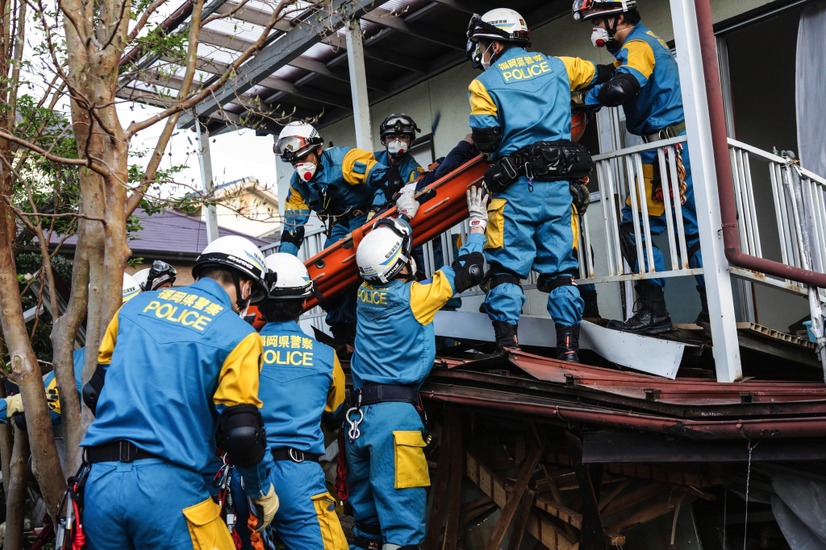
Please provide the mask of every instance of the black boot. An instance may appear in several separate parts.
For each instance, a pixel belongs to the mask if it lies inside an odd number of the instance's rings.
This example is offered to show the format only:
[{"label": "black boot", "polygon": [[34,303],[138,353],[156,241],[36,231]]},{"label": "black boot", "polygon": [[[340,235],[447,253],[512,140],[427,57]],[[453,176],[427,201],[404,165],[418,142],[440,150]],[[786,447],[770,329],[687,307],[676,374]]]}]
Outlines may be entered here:
[{"label": "black boot", "polygon": [[555,324],[556,336],[556,349],[557,359],[569,362],[579,362],[578,353],[579,348],[578,343],[580,328],[579,324],[571,326],[564,326],[559,323]]},{"label": "black boot", "polygon": [[697,285],[697,289],[700,297],[701,305],[701,309],[697,317],[694,322],[698,325],[710,325],[710,317],[708,307],[708,303],[706,291],[705,287]]},{"label": "black boot", "polygon": [[638,296],[635,306],[635,314],[625,322],[615,321],[610,321],[606,327],[637,334],[652,335],[661,334],[672,330],[671,318],[666,308],[665,300],[662,287],[651,283],[639,283],[635,286]]},{"label": "black boot", "polygon": [[518,340],[517,333],[518,325],[512,325],[505,322],[493,320],[492,323],[495,333],[496,351],[498,353],[504,351],[504,348],[518,348]]},{"label": "black boot", "polygon": [[587,290],[580,288],[580,294],[584,301],[584,305],[583,318],[585,319],[597,321],[602,319],[600,314],[598,305],[597,294],[595,290]]}]

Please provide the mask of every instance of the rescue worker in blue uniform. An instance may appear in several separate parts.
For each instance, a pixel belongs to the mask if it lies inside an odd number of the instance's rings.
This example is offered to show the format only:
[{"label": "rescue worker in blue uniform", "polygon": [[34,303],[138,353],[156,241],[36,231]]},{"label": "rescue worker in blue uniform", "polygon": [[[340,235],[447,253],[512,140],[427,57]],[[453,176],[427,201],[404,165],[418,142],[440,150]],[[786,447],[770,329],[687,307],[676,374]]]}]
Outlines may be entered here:
[{"label": "rescue worker in blue uniform", "polygon": [[177,271],[173,266],[166,262],[161,260],[154,260],[150,268],[143,269],[135,273],[134,277],[139,283],[141,290],[146,291],[157,290],[174,286],[177,276]]},{"label": "rescue worker in blue uniform", "polygon": [[245,490],[259,509],[260,530],[270,522],[279,505],[271,477],[273,460],[266,443],[258,395],[262,348],[259,334],[239,317],[239,311],[266,296],[264,257],[248,239],[230,236],[218,238],[206,247],[193,266],[194,285],[140,293],[123,306],[108,325],[98,353],[99,376],[84,387],[84,400],[96,416],[82,442],[84,461],[92,465],[84,491],[83,521],[89,549],[151,548],[156,549],[206,548],[235,549],[234,544],[202,474],[214,459],[217,443],[227,454],[243,478]]},{"label": "rescue worker in blue uniform", "polygon": [[[262,412],[267,439],[275,461],[273,479],[278,489],[281,505],[271,525],[284,547],[289,550],[348,550],[347,541],[335,510],[335,501],[326,488],[325,475],[318,461],[325,451],[322,424],[336,428],[340,425],[345,393],[345,378],[335,351],[330,347],[306,335],[296,322],[303,311],[304,301],[314,293],[313,283],[304,264],[297,257],[284,253],[267,256],[265,261],[270,274],[268,282],[269,297],[259,306],[268,323],[259,331],[263,347],[263,364],[259,394],[263,403]],[[247,541],[245,527],[241,521],[238,528],[242,541]]]},{"label": "rescue worker in blue uniform", "polygon": [[[304,238],[304,227],[312,210],[332,223],[325,245],[326,247],[340,240],[353,230],[361,226],[380,210],[403,185],[398,172],[376,161],[373,153],[356,148],[340,147],[323,148],[323,139],[312,125],[301,122],[291,122],[282,130],[274,147],[276,154],[284,161],[293,165],[295,172],[292,176],[284,211],[284,227],[281,237],[281,252],[297,255]],[[355,297],[348,293],[342,293],[336,302],[324,304],[327,314],[326,320],[339,347],[352,343],[354,337],[355,315]]]},{"label": "rescue worker in blue uniform", "polygon": [[[60,420],[61,410],[55,370],[50,370],[43,378],[43,382],[51,417],[52,423],[57,424]],[[4,423],[15,415],[25,412],[21,394],[17,393],[4,398],[0,398],[0,423]],[[81,395],[83,385],[82,378],[82,372],[85,360],[86,347],[81,347],[73,352],[73,368],[78,395]],[[124,272],[122,286],[122,304],[126,302],[138,294],[141,289],[138,279]],[[21,422],[20,426],[25,426],[25,422]]]},{"label": "rescue worker in blue uniform", "polygon": [[[571,182],[589,172],[590,158],[585,148],[571,141],[571,92],[592,86],[604,78],[604,70],[593,63],[578,58],[554,57],[527,50],[530,45],[529,30],[522,16],[512,9],[499,8],[472,17],[468,29],[468,55],[475,66],[484,70],[469,86],[470,126],[475,146],[494,163],[484,179],[492,194],[485,252],[490,267],[486,279],[487,292],[484,307],[494,326],[497,349],[518,346],[517,327],[525,297],[519,283],[534,269],[539,275],[536,288],[549,293],[547,309],[556,327],[557,358],[578,362],[578,338],[584,303],[575,284],[578,267],[573,251]],[[552,160],[571,156],[579,159],[574,167]]]},{"label": "rescue worker in blue uniform", "polygon": [[[573,7],[574,19],[593,22],[592,41],[596,47],[604,47],[616,58],[614,75],[609,81],[590,90],[585,97],[585,105],[592,108],[602,106],[615,107],[621,105],[625,113],[627,130],[648,142],[684,135],[686,131],[678,68],[668,46],[648,28],[642,24],[635,0],[574,0]],[[637,282],[634,287],[638,295],[635,314],[625,322],[613,321],[607,326],[639,334],[658,334],[672,330],[671,319],[666,307],[663,291],[666,279],[656,278]],[[677,146],[678,157],[679,199],[674,192],[673,202],[680,199],[683,225],[688,251],[688,263],[693,268],[701,268],[702,264],[689,154],[685,143]],[[649,225],[652,236],[661,234],[668,228],[656,150],[642,152]],[[620,235],[623,255],[628,263],[639,271],[639,255],[635,243],[635,233],[644,239],[642,228],[635,228],[629,197],[621,212]],[[703,277],[697,278],[702,307],[698,322],[709,322]],[[665,271],[662,251],[652,242],[655,271]]]},{"label": "rescue worker in blue uniform", "polygon": [[411,265],[411,229],[404,219],[413,219],[418,208],[411,186],[406,186],[397,202],[400,219],[381,218],[355,251],[357,263],[363,282],[358,291],[358,322],[355,351],[351,363],[354,392],[352,398],[354,406],[347,411],[345,446],[348,465],[349,502],[353,507],[355,541],[350,548],[414,549],[425,536],[426,487],[430,485],[425,453],[424,427],[419,411],[418,390],[433,367],[435,356],[434,316],[453,295],[479,283],[483,276],[484,227],[487,219],[486,198],[481,189],[470,189],[468,194],[471,228],[470,235],[456,262],[437,271],[430,280],[416,282],[411,278],[416,266]]},{"label": "rescue worker in blue uniform", "polygon": [[404,183],[409,183],[417,180],[425,171],[409,151],[416,139],[416,133],[421,131],[412,118],[403,113],[394,113],[385,118],[380,125],[380,140],[385,149],[373,153],[377,162],[396,170]]}]

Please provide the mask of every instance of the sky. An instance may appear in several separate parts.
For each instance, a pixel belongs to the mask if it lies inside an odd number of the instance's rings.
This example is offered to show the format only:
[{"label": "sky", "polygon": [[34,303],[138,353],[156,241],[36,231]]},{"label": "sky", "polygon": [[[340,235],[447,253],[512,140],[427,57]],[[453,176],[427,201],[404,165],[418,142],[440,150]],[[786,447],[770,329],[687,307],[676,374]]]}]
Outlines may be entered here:
[{"label": "sky", "polygon": [[[272,151],[273,136],[256,136],[253,130],[240,130],[209,137],[213,176],[216,185],[248,177],[254,177],[264,186],[276,190],[275,156]],[[197,136],[194,130],[178,129],[171,139],[161,166],[167,168],[173,165],[186,165],[187,169],[175,178],[181,182],[201,188],[202,182],[197,151]],[[130,149],[153,147],[165,124],[161,122],[141,132],[133,138]],[[150,116],[154,112],[150,107],[125,105],[120,108],[121,122],[125,127],[133,120],[142,120]]]}]

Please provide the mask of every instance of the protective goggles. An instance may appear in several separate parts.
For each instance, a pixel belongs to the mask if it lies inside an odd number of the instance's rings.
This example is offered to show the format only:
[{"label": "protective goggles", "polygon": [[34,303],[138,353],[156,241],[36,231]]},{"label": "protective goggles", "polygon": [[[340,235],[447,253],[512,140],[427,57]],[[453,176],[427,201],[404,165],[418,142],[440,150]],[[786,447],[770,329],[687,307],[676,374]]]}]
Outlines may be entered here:
[{"label": "protective goggles", "polygon": [[473,37],[477,34],[493,34],[497,36],[501,36],[503,38],[509,38],[509,34],[501,29],[487,22],[485,22],[479,14],[473,14],[468,25],[466,34],[469,42],[474,42],[477,40]]},{"label": "protective goggles", "polygon": [[308,142],[305,138],[298,136],[290,136],[279,139],[274,146],[275,153],[284,161],[289,163],[293,163],[300,158],[306,155],[312,146],[318,143]]},{"label": "protective goggles", "polygon": [[415,131],[421,131],[409,117],[398,116],[400,117],[394,117],[384,121],[383,125],[386,133],[411,133]]}]

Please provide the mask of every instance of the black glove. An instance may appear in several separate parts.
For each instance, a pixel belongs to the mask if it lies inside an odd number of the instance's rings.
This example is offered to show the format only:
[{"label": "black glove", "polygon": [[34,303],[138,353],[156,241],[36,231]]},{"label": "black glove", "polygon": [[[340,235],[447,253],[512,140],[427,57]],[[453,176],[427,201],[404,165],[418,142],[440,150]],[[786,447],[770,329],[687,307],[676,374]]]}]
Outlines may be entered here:
[{"label": "black glove", "polygon": [[572,204],[576,207],[577,213],[581,215],[585,213],[590,202],[590,192],[587,186],[587,178],[584,180],[571,180],[568,187],[572,197]]}]

